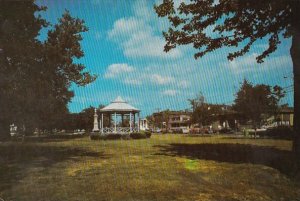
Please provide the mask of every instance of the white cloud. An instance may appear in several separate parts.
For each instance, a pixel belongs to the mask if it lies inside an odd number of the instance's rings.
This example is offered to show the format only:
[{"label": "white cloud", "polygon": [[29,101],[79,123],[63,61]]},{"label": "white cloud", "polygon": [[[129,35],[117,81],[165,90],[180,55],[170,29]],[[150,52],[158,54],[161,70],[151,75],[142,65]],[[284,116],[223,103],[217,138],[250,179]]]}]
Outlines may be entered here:
[{"label": "white cloud", "polygon": [[[172,76],[165,75],[158,73],[150,73],[146,71],[136,68],[125,63],[121,63],[123,64],[113,64],[108,66],[106,71],[104,75],[104,78],[109,79],[118,79],[125,84],[132,85],[152,84],[153,85],[167,85],[174,84],[176,79]],[[183,81],[178,81],[176,85],[177,86],[181,88],[186,88],[188,87],[190,83],[185,80],[181,80]]]},{"label": "white cloud", "polygon": [[227,61],[222,63],[221,66],[229,67],[232,72],[236,74],[239,74],[247,72],[269,71],[272,69],[280,68],[284,68],[291,65],[291,60],[290,56],[285,55],[281,56],[275,56],[271,58],[266,58],[264,63],[258,64],[256,61],[256,57],[258,56],[257,52],[252,54],[248,55],[235,59],[232,61]]},{"label": "white cloud", "polygon": [[154,16],[154,10],[149,8],[147,1],[136,1],[133,7],[134,15],[130,17],[118,19],[119,20],[115,21],[112,29],[108,31],[108,38],[113,41],[120,45],[123,50],[124,55],[128,57],[134,58],[138,57],[161,58],[177,58],[182,56],[182,51],[178,48],[172,50],[167,53],[163,51],[165,43],[161,33],[155,34],[155,30],[158,30],[160,25],[158,20],[156,16]]},{"label": "white cloud", "polygon": [[135,16],[142,18],[144,18],[144,20],[151,20],[156,17],[156,13],[155,15],[154,10],[152,4],[151,7],[148,5],[149,1],[145,0],[137,0],[133,5],[133,9]]},{"label": "white cloud", "polygon": [[101,32],[97,31],[95,34],[95,38],[96,40],[100,40],[102,37],[102,36]]},{"label": "white cloud", "polygon": [[132,78],[125,78],[123,82],[126,84],[133,85],[141,85],[142,84],[142,80],[141,80],[137,78],[136,79]]},{"label": "white cloud", "polygon": [[162,92],[163,95],[170,96],[174,96],[179,93],[175,90],[166,90]]},{"label": "white cloud", "polygon": [[183,80],[178,82],[178,87],[183,88],[188,88],[190,86],[190,82],[186,81],[187,80]]},{"label": "white cloud", "polygon": [[135,69],[131,66],[127,65],[129,64],[122,63],[124,64],[113,64],[109,66],[108,67],[106,72],[104,76],[106,78],[114,78],[123,73],[129,73],[134,71]]},{"label": "white cloud", "polygon": [[142,32],[149,32],[151,31],[151,27],[146,26],[146,24],[142,21],[144,20],[140,20],[134,17],[129,17],[131,18],[121,18],[114,22],[113,29],[108,31],[108,35],[109,39],[120,42],[119,41],[129,37],[137,31],[140,32],[139,29],[143,29]]},{"label": "white cloud", "polygon": [[172,83],[175,81],[174,77],[167,76],[163,76],[159,74],[152,74],[154,75],[150,75],[150,78],[153,83],[161,85],[164,85]]}]

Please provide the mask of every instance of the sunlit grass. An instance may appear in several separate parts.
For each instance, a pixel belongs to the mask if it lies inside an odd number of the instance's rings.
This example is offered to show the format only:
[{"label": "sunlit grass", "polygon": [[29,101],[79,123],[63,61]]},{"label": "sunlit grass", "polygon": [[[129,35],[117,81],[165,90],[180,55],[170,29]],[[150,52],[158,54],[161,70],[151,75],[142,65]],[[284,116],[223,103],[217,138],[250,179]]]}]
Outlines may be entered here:
[{"label": "sunlit grass", "polygon": [[0,197],[6,200],[30,201],[35,200],[55,201],[64,200],[271,200],[300,200],[300,185],[292,175],[293,170],[293,163],[289,157],[292,145],[291,141],[264,139],[232,139],[223,136],[205,137],[191,137],[180,135],[153,135],[151,139],[133,140],[99,141],[92,141],[88,138],[50,142],[21,143],[13,142],[0,144]]}]

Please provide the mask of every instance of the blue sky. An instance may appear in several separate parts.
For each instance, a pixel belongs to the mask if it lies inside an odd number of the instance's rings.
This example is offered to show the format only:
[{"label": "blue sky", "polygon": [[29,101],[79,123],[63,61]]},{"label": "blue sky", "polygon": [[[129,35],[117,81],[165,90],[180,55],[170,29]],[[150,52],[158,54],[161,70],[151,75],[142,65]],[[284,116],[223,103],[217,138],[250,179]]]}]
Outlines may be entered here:
[{"label": "blue sky", "polygon": [[[230,49],[221,49],[209,54],[195,61],[193,55],[196,51],[190,46],[180,47],[168,53],[163,52],[164,39],[161,32],[168,29],[168,22],[157,17],[153,9],[153,4],[160,1],[139,0],[39,0],[37,4],[47,6],[48,10],[41,15],[54,25],[65,9],[69,10],[72,16],[82,18],[90,30],[83,34],[83,40],[81,44],[86,55],[78,61],[84,64],[91,73],[98,75],[98,80],[84,87],[73,86],[75,96],[69,106],[70,112],[78,112],[87,107],[102,104],[107,104],[119,95],[136,107],[142,110],[142,117],[150,114],[158,109],[165,109],[178,110],[190,108],[187,99],[195,97],[201,90],[208,103],[232,104],[241,82],[245,78],[256,84],[261,83],[285,87],[292,84],[292,63],[289,52],[291,41],[287,39],[283,40],[278,50],[265,60],[264,64],[257,64],[255,58],[266,46],[265,41],[257,42],[248,54],[231,62],[228,61],[226,57]],[[289,91],[283,102],[293,105],[293,93]]]}]

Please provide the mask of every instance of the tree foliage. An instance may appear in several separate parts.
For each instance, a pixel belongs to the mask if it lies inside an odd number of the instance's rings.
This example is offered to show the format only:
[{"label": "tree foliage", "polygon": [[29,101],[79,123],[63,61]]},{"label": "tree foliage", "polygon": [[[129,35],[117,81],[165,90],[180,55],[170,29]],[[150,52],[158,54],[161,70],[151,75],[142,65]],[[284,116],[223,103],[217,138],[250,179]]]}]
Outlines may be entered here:
[{"label": "tree foliage", "polygon": [[[9,124],[14,123],[21,127],[25,126],[26,130],[31,132],[35,128],[49,128],[54,126],[53,123],[68,113],[67,104],[74,95],[70,88],[72,83],[83,86],[93,81],[95,77],[84,71],[85,66],[76,62],[75,59],[79,59],[84,55],[80,45],[82,38],[81,33],[87,31],[87,29],[82,20],[72,17],[68,11],[65,12],[57,24],[52,27],[38,14],[47,9],[36,5],[33,0],[23,1],[9,1],[5,0],[0,2],[0,86],[0,125],[1,133],[0,138],[9,137]],[[41,29],[46,27],[49,28],[48,36],[45,42],[37,40]]]},{"label": "tree foliage", "polygon": [[188,99],[189,103],[190,102],[192,109],[192,114],[191,123],[196,124],[200,125],[198,126],[203,126],[211,124],[213,121],[218,120],[217,117],[218,115],[222,113],[222,105],[212,104],[206,102],[205,99],[204,95],[200,92],[196,97],[192,99]]},{"label": "tree foliage", "polygon": [[235,101],[233,107],[236,111],[243,114],[248,120],[252,120],[257,127],[261,121],[262,114],[274,115],[277,111],[280,106],[280,100],[285,96],[285,92],[283,90],[280,86],[276,86],[272,87],[268,85],[261,84],[255,85],[252,84],[245,79],[241,86],[239,91],[237,92]]},{"label": "tree foliage", "polygon": [[91,76],[88,72],[84,72],[85,66],[81,64],[74,62],[75,59],[79,59],[84,56],[84,52],[81,48],[80,42],[83,39],[81,33],[88,31],[88,28],[84,25],[84,21],[77,18],[73,18],[67,10],[59,20],[59,24],[56,24],[53,29],[48,32],[48,37],[45,43],[46,55],[46,61],[55,69],[57,74],[63,77],[63,78],[68,86],[72,82],[78,85],[83,86],[95,80],[95,76]]},{"label": "tree foliage", "polygon": [[[35,77],[40,67],[39,65],[39,61],[42,56],[42,43],[36,39],[41,28],[47,26],[47,22],[39,16],[37,17],[33,14],[36,12],[42,11],[46,8],[39,7],[30,1],[21,1],[17,3],[9,1],[0,1],[0,54],[0,107],[1,118],[0,121],[1,137],[7,137],[9,126],[11,122],[20,123],[27,120],[29,115],[35,113],[37,108],[35,107],[28,107],[34,95],[39,96],[34,89],[34,79],[31,77]],[[37,120],[33,116],[31,120]]]},{"label": "tree foliage", "polygon": [[198,107],[204,104],[205,102],[205,98],[202,93],[201,91],[195,98],[189,99],[188,100],[191,106],[192,111],[193,113],[196,109]]},{"label": "tree foliage", "polygon": [[[239,50],[229,53],[228,58],[230,60],[243,55],[249,51],[251,46],[257,41],[263,38],[268,38],[269,46],[262,52],[256,58],[259,63],[263,61],[268,55],[275,51],[280,43],[280,36],[286,38],[292,36],[291,16],[291,12],[294,1],[284,0],[275,1],[269,0],[259,2],[251,0],[221,0],[217,3],[213,0],[192,0],[189,4],[181,3],[179,7],[175,9],[173,0],[164,0],[162,4],[154,7],[159,17],[167,17],[171,25],[168,31],[163,33],[166,40],[165,51],[169,51],[179,45],[184,45],[191,44],[199,51],[194,55],[196,59],[210,52],[223,47],[241,47]],[[213,34],[208,32],[209,29],[212,29]]]}]

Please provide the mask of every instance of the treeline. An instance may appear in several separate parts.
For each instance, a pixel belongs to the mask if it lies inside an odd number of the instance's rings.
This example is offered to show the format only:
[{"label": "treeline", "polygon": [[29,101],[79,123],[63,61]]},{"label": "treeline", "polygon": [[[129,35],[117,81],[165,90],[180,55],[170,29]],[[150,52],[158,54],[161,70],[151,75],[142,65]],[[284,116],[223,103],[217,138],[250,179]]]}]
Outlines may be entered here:
[{"label": "treeline", "polygon": [[[61,117],[58,121],[52,123],[54,124],[49,127],[44,129],[48,131],[46,132],[53,132],[53,130],[61,131],[63,130],[67,132],[72,132],[75,130],[84,130],[87,132],[91,132],[93,128],[93,119],[95,107],[91,106],[87,108],[78,113],[68,113],[62,116]],[[99,115],[99,108],[100,108],[104,106],[100,105],[97,111],[98,115]]]},{"label": "treeline", "polygon": [[287,104],[282,104],[281,101],[286,93],[282,87],[276,85],[272,86],[263,84],[259,84],[255,85],[245,79],[241,84],[239,90],[235,95],[235,99],[232,105],[223,105],[207,103],[202,93],[193,99],[188,99],[191,105],[192,111],[192,123],[197,123],[200,125],[207,125],[211,123],[216,120],[222,120],[222,118],[226,119],[226,114],[235,115],[238,120],[245,122],[252,122],[254,127],[258,127],[261,125],[264,115],[276,115],[280,109],[287,106]]},{"label": "treeline", "polygon": [[[185,113],[191,116],[190,124],[198,124],[200,127],[210,125],[214,122],[217,121],[223,122],[228,121],[230,125],[236,126],[235,120],[237,120],[241,123],[251,123],[253,127],[259,127],[264,123],[263,120],[266,116],[276,115],[280,109],[287,107],[287,104],[283,104],[281,103],[286,93],[282,87],[278,86],[273,86],[262,84],[255,85],[245,79],[236,93],[234,102],[230,105],[209,103],[201,92],[194,98],[188,100],[192,110],[186,110]],[[175,111],[165,110],[158,113],[155,113],[147,117],[150,123],[155,127],[161,128],[168,125],[170,117]],[[161,125],[164,121],[166,125]]]}]

